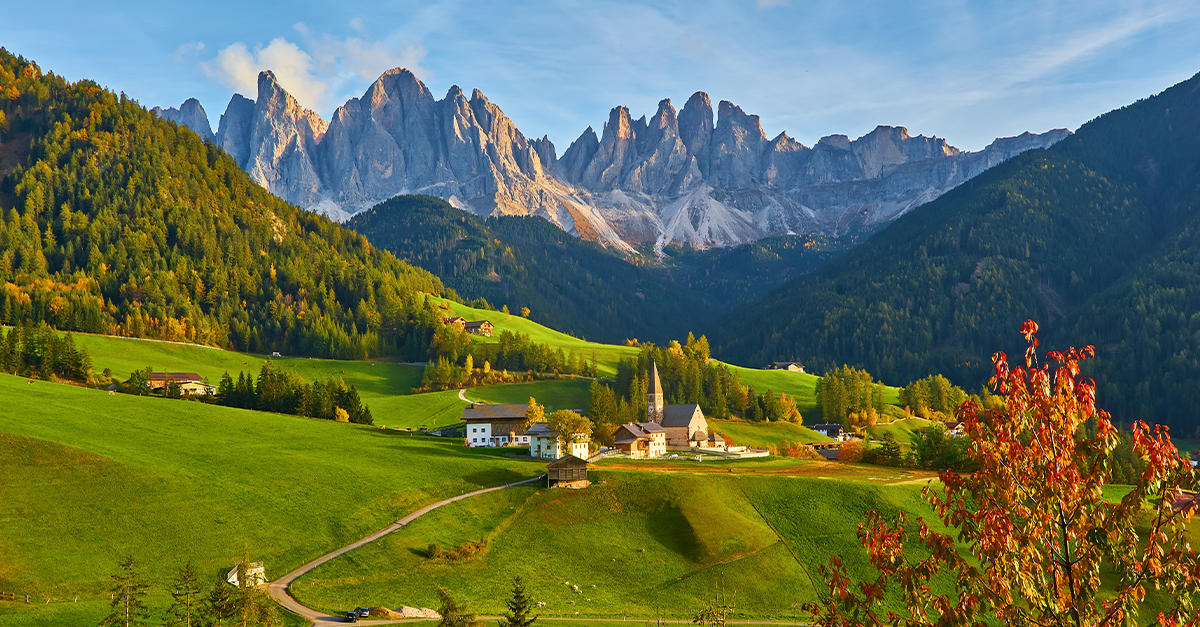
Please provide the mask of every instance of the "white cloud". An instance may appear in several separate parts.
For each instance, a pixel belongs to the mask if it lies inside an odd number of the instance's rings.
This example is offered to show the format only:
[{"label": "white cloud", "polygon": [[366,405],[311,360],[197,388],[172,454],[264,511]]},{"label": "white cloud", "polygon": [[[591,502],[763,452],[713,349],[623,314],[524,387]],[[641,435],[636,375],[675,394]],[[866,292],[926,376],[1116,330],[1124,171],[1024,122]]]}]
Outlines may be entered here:
[{"label": "white cloud", "polygon": [[364,23],[362,19],[356,17],[349,20],[349,26],[356,31],[361,32],[365,31]]},{"label": "white cloud", "polygon": [[182,44],[178,46],[173,56],[174,60],[177,62],[182,62],[185,58],[201,52],[205,48],[205,44],[202,42],[196,41]]},{"label": "white cloud", "polygon": [[199,68],[205,76],[252,98],[257,95],[257,78],[260,71],[271,70],[283,88],[293,95],[302,105],[321,111],[332,109],[361,88],[364,81],[372,81],[385,71],[395,67],[405,67],[419,76],[426,76],[430,73],[420,66],[427,52],[419,43],[401,42],[398,46],[379,41],[370,41],[357,37],[337,38],[329,35],[313,36],[310,27],[299,21],[293,27],[302,37],[301,43],[295,43],[279,36],[264,47],[260,45],[252,49],[242,42],[236,42],[220,50],[213,59],[198,63]]}]

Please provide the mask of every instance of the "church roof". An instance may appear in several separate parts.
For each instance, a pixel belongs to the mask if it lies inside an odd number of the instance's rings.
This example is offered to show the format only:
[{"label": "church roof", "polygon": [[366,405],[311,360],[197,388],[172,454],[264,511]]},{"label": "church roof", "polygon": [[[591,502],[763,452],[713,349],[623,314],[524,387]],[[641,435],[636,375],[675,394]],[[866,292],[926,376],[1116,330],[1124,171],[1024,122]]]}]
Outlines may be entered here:
[{"label": "church roof", "polygon": [[656,363],[652,361],[652,365],[647,392],[648,395],[654,395],[663,394],[662,386],[660,382],[659,376]]},{"label": "church roof", "polygon": [[664,406],[661,424],[665,427],[685,427],[690,425],[694,417],[698,412],[702,416],[698,404],[675,404]]}]

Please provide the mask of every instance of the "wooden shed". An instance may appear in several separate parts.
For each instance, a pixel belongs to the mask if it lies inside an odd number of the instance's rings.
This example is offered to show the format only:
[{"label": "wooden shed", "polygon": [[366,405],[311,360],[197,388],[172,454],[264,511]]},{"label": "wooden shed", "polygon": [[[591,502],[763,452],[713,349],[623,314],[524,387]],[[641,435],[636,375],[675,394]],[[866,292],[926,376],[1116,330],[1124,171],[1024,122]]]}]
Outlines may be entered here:
[{"label": "wooden shed", "polygon": [[583,488],[590,485],[587,474],[588,462],[573,455],[567,455],[547,465],[547,478],[549,487]]}]

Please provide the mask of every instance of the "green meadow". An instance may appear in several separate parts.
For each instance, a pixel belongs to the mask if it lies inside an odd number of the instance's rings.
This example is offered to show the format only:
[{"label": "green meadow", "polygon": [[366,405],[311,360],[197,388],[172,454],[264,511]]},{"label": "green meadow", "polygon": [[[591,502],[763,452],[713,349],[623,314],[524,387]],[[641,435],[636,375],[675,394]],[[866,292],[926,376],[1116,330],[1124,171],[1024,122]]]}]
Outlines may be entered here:
[{"label": "green meadow", "polygon": [[[736,600],[738,619],[798,619],[798,605],[815,599],[821,585],[815,570],[833,555],[844,555],[854,574],[867,574],[868,566],[853,528],[866,510],[928,512],[916,485],[878,485],[852,481],[787,477],[603,471],[593,473],[594,486],[584,490],[509,489],[446,506],[381,540],[316,569],[293,585],[294,594],[304,603],[322,609],[368,604],[436,606],[435,585],[444,585],[474,609],[486,614],[500,614],[513,577],[522,576],[534,598],[547,604],[537,611],[546,616],[605,618],[691,618],[719,581]],[[471,561],[430,560],[427,550],[432,543],[447,549],[483,538],[487,549]]]},{"label": "green meadow", "polygon": [[761,448],[771,444],[777,446],[784,441],[808,444],[816,442],[829,442],[833,440],[802,425],[787,422],[757,423],[735,420],[709,420],[710,430],[732,438],[735,445]]},{"label": "green meadow", "polygon": [[917,437],[916,430],[927,428],[935,423],[919,417],[896,420],[889,424],[864,428],[864,432],[870,439],[881,440],[889,433],[900,443],[907,445],[914,443]]},{"label": "green meadow", "polygon": [[[160,585],[189,560],[204,574],[230,567],[247,547],[254,559],[263,559],[272,578],[383,527],[424,504],[462,492],[535,476],[543,472],[543,464],[506,459],[501,451],[465,450],[458,440],[413,435],[386,429],[153,398],[135,397],[0,375],[0,469],[0,590],[41,598],[72,599],[78,595],[84,605],[104,596],[109,576],[122,556],[133,555],[152,584]],[[19,615],[31,610],[28,606],[8,604]]]},{"label": "green meadow", "polygon": [[530,397],[534,397],[548,412],[560,409],[586,409],[590,401],[590,379],[576,378],[561,380],[551,380],[526,383],[471,388],[465,393],[469,399],[493,404],[527,403]]}]

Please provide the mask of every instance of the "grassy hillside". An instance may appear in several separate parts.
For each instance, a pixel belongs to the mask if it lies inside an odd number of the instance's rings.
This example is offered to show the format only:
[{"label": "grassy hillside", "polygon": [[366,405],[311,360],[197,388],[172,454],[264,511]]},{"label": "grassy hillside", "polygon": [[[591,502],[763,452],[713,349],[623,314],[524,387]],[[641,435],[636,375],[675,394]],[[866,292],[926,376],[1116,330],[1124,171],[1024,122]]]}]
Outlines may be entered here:
[{"label": "grassy hillside", "polygon": [[903,444],[910,444],[917,438],[916,431],[931,426],[933,422],[920,418],[910,418],[895,421],[889,424],[865,428],[864,432],[869,438],[879,440],[889,433],[899,442]]},{"label": "grassy hillside", "polygon": [[151,398],[125,396],[0,375],[0,393],[7,409],[0,414],[0,497],[6,514],[0,517],[0,590],[59,598],[79,596],[84,600],[100,598],[117,561],[127,553],[139,560],[152,583],[159,585],[189,559],[205,574],[233,563],[246,545],[273,577],[384,526],[423,504],[456,493],[540,474],[542,464],[509,460],[496,451],[467,451],[456,441],[409,435],[376,428]]},{"label": "grassy hillside", "polygon": [[549,412],[559,409],[587,409],[590,398],[590,379],[571,379],[472,388],[467,393],[468,398],[492,404],[517,403],[527,403],[530,397],[534,397]]},{"label": "grassy hillside", "polygon": [[710,430],[731,438],[736,445],[762,448],[768,445],[778,446],[782,441],[808,443],[833,441],[831,439],[804,426],[786,422],[760,423],[726,420],[709,420]]},{"label": "grassy hillside", "polygon": [[[550,616],[653,618],[660,610],[665,618],[691,618],[718,579],[736,596],[739,619],[796,619],[796,604],[815,599],[814,569],[834,554],[844,555],[853,572],[865,574],[866,563],[853,529],[865,509],[927,511],[916,485],[887,486],[834,480],[605,471],[595,473],[598,484],[584,491],[512,489],[443,508],[387,538],[319,568],[292,586],[296,596],[312,606],[331,609],[359,604],[435,605],[434,585],[445,585],[480,612],[501,614],[512,576],[522,575],[535,599],[548,603],[539,613]],[[425,556],[431,542],[447,548],[483,537],[489,541],[486,553],[468,563],[433,562]]]}]

